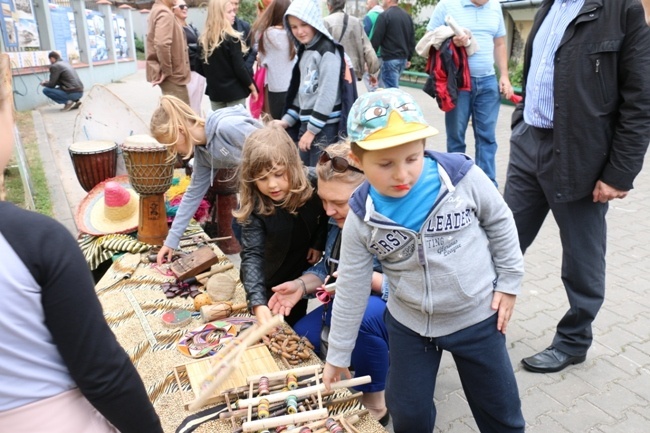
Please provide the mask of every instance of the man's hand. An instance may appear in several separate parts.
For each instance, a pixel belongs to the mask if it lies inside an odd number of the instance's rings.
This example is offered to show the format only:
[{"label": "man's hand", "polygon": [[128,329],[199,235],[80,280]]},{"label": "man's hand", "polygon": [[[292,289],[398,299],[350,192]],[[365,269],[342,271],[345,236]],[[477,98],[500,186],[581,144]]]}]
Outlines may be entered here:
[{"label": "man's hand", "polygon": [[452,39],[453,44],[458,47],[466,47],[469,45],[471,37],[469,33],[467,31],[464,35],[460,36],[456,35]]},{"label": "man's hand", "polygon": [[300,150],[306,152],[310,150],[311,146],[312,143],[315,137],[314,133],[308,130],[305,131],[305,132],[300,139],[300,140],[298,144]]},{"label": "man's hand", "polygon": [[504,334],[506,334],[506,329],[513,312],[516,299],[515,295],[508,294],[501,292],[494,292],[491,307],[493,310],[498,311],[497,329]]},{"label": "man's hand", "polygon": [[501,75],[500,79],[499,80],[499,88],[500,92],[504,97],[506,99],[510,99],[514,93],[514,91],[508,76],[506,75]]},{"label": "man's hand", "polygon": [[619,198],[619,199],[623,199],[627,196],[629,191],[625,191],[617,189],[599,180],[596,183],[593,193],[593,202],[597,202],[606,203],[611,200]]}]

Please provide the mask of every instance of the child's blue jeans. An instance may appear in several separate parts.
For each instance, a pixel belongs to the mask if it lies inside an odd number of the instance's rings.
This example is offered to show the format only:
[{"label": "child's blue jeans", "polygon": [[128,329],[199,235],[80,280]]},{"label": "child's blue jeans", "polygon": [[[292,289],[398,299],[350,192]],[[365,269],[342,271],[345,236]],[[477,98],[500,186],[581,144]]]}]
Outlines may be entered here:
[{"label": "child's blue jeans", "polygon": [[[316,166],[321,153],[326,147],[338,141],[339,139],[338,133],[339,127],[338,123],[333,124],[326,124],[324,128],[315,136],[309,151],[305,152],[301,150],[299,151],[301,159],[304,165],[314,167]],[[298,141],[307,129],[307,123],[301,123]]]},{"label": "child's blue jeans", "polygon": [[525,426],[515,377],[505,344],[505,336],[496,330],[497,314],[475,325],[446,336],[435,338],[422,337],[400,323],[386,310],[384,317],[389,336],[390,362],[386,393],[387,406],[393,419],[394,433],[432,433],[435,424],[436,410],[433,400],[436,378],[443,351],[449,351],[454,358],[466,397],[479,429],[483,433],[489,432],[500,433],[524,432]]}]

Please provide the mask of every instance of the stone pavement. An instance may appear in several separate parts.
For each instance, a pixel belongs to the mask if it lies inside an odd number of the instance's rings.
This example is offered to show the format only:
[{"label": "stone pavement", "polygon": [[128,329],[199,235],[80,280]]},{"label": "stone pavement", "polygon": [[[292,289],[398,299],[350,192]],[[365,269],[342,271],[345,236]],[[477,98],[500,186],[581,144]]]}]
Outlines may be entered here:
[{"label": "stone pavement", "polygon": [[[650,293],[648,272],[650,268],[650,219],[642,216],[650,213],[650,170],[646,169],[636,180],[635,188],[625,200],[611,202],[608,218],[609,225],[607,299],[594,324],[594,341],[586,362],[554,374],[535,374],[524,371],[519,364],[520,359],[545,348],[551,342],[555,325],[568,306],[559,275],[561,250],[557,229],[552,218],[548,218],[537,239],[526,254],[526,276],[508,332],[508,346],[516,375],[529,432],[552,433],[596,432],[601,433],[650,433]],[[75,234],[74,211],[85,193],[76,179],[67,149],[72,142],[72,132],[76,112],[59,112],[60,106],[44,106],[33,112],[41,151],[53,197],[55,216]],[[438,413],[435,432],[462,433],[478,431],[470,412],[451,356],[445,354],[438,377],[435,397]],[[142,70],[108,87],[131,105],[147,123],[160,95],[158,88],[152,88],[146,81]],[[403,88],[416,98],[430,123],[442,131],[427,144],[438,150],[445,150],[444,117],[433,100],[418,89]],[[509,121],[512,107],[502,106],[498,126],[497,181],[504,185],[509,149]],[[473,154],[472,132],[468,130],[469,154]],[[206,97],[203,107],[210,108]]]}]

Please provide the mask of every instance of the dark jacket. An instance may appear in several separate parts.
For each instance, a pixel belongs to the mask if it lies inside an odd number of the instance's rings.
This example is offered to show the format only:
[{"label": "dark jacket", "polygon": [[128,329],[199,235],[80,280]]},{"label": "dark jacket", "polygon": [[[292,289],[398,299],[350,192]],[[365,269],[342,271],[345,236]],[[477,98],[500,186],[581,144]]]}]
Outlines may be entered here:
[{"label": "dark jacket", "polygon": [[[598,179],[617,189],[626,191],[632,189],[633,181],[641,169],[650,138],[650,30],[644,20],[641,4],[636,0],[587,0],[577,17],[567,28],[554,58],[554,143],[555,151],[554,177],[555,199],[558,203],[581,199],[591,194]],[[526,45],[523,78],[527,78],[532,55],[532,46],[536,33],[554,1],[545,0],[537,13]],[[523,102],[517,106],[512,119],[513,129],[523,118]]]},{"label": "dark jacket", "polygon": [[240,43],[230,36],[227,36],[218,47],[214,50],[209,58],[206,64],[203,60],[203,47],[199,44],[199,53],[198,60],[196,64],[196,72],[205,77],[207,85],[205,94],[206,93],[211,101],[222,102],[229,102],[248,97],[250,93],[250,84],[252,84],[252,76],[249,72],[245,64]]},{"label": "dark jacket", "polygon": [[235,21],[232,27],[237,31],[243,33],[243,39],[249,49],[244,56],[244,62],[250,74],[253,75],[253,66],[255,61],[257,57],[257,51],[253,45],[251,36],[250,31],[250,24],[243,20],[238,17],[235,17]]},{"label": "dark jacket", "polygon": [[44,87],[53,88],[58,87],[68,93],[75,92],[83,92],[84,87],[82,82],[74,68],[68,63],[62,60],[59,60],[49,66],[50,72],[49,82],[42,83]]},{"label": "dark jacket", "polygon": [[[310,266],[306,261],[308,247],[303,251],[290,251],[291,237],[294,226],[298,221],[302,221],[311,235],[309,241],[309,247],[320,251],[324,250],[327,233],[327,218],[318,195],[314,192],[310,200],[298,210],[297,216],[293,216],[283,209],[278,207],[273,215],[263,216],[252,214],[246,224],[241,226],[241,256],[240,277],[245,289],[249,308],[259,305],[266,305],[271,294],[271,286],[298,277]],[[305,266],[301,269],[286,269],[285,262],[288,256],[295,254],[305,258]],[[316,183],[315,172],[311,169],[309,175],[310,181],[315,187]],[[277,277],[282,272],[282,277]]]},{"label": "dark jacket", "polygon": [[452,38],[448,38],[443,42],[438,50],[431,46],[425,70],[430,75],[423,88],[424,92],[435,98],[440,109],[445,112],[449,112],[455,108],[459,91],[471,91],[471,79],[469,71],[467,53],[464,47],[456,47],[452,42]]},{"label": "dark jacket", "polygon": [[398,6],[392,6],[379,15],[376,21],[374,31],[371,40],[374,49],[377,51],[381,48],[381,56],[383,60],[388,60],[403,59],[410,60],[415,50],[415,34],[414,25],[410,15]]},{"label": "dark jacket", "polygon": [[199,57],[198,41],[199,33],[197,29],[191,24],[189,24],[183,28],[186,36],[188,48],[189,60],[190,67],[191,71],[195,71],[196,67]]}]

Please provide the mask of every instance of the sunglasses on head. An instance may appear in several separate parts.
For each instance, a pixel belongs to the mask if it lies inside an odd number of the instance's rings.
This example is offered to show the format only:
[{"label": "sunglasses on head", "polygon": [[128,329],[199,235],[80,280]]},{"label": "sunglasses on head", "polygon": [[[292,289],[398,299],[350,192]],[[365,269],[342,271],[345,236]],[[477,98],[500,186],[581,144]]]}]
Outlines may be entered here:
[{"label": "sunglasses on head", "polygon": [[177,8],[183,10],[187,9],[188,7],[187,5],[183,4],[184,5],[180,5],[174,6]]},{"label": "sunglasses on head", "polygon": [[332,170],[338,173],[343,173],[348,170],[363,174],[365,173],[358,168],[350,164],[346,158],[338,156],[331,157],[326,151],[323,151],[320,156],[318,162],[320,164],[324,164],[331,161]]}]

